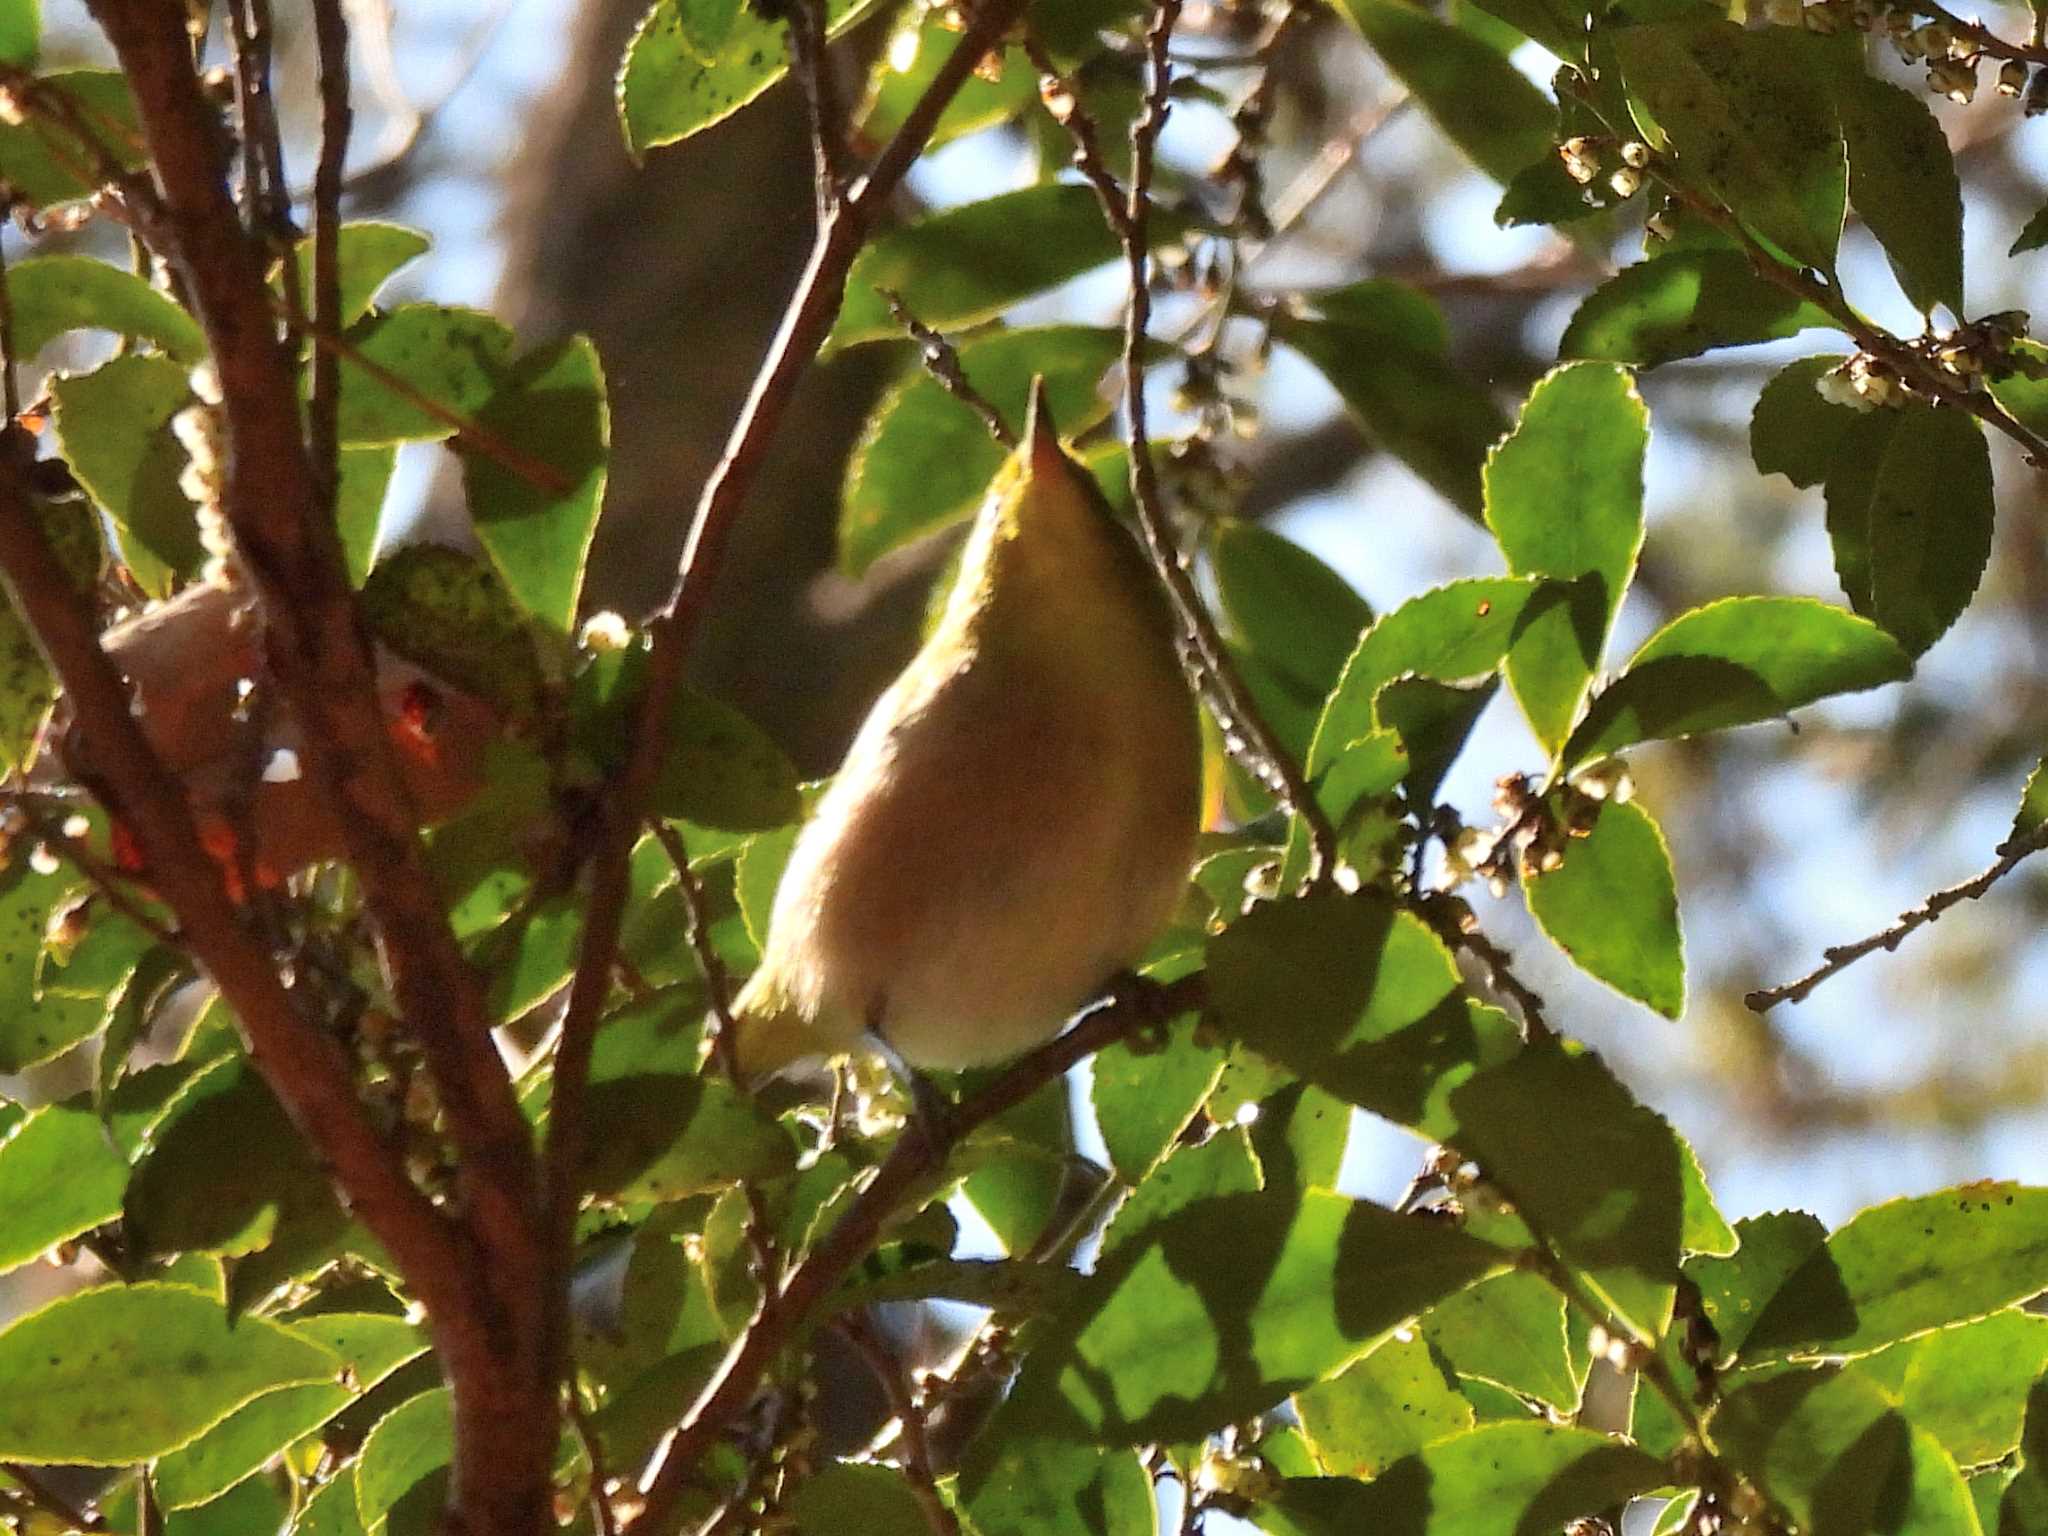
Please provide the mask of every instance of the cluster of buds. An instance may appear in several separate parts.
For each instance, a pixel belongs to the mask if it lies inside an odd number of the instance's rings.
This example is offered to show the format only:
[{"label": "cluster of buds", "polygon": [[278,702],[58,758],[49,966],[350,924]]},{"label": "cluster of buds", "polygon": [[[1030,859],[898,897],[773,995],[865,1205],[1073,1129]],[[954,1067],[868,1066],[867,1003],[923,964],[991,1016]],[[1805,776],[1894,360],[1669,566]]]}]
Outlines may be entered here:
[{"label": "cluster of buds", "polygon": [[[2015,343],[2027,336],[2029,321],[2026,311],[2012,310],[1986,315],[1950,331],[1905,341],[1901,345],[1918,356],[1951,387],[1968,392],[1983,388],[1987,382],[2016,373],[2038,376],[2048,372],[2048,363],[2015,349]],[[1895,362],[1868,353],[1860,353],[1816,379],[1816,389],[1828,403],[1864,412],[1881,408],[1895,408],[1938,391],[1909,379]]]},{"label": "cluster of buds", "polygon": [[221,504],[225,485],[224,428],[220,410],[222,396],[219,378],[209,361],[192,370],[191,383],[197,402],[173,415],[170,428],[190,459],[178,478],[179,490],[194,503],[199,537],[207,558],[201,578],[209,584],[229,589],[239,581],[232,539]]},{"label": "cluster of buds", "polygon": [[[1959,105],[1973,101],[1979,89],[1984,63],[2005,53],[1976,22],[1962,22],[1911,3],[1893,5],[1884,0],[1764,0],[1763,14],[1771,24],[1796,27],[1826,35],[1848,28],[1885,34],[1905,63],[1926,65],[1928,90]],[[2037,69],[2023,57],[2001,57],[1993,80],[1996,93],[2007,98],[2024,98],[2024,108],[2029,116],[2048,111],[2048,68]]]},{"label": "cluster of buds", "polygon": [[1241,1519],[1250,1513],[1253,1507],[1272,1498],[1279,1490],[1282,1479],[1258,1451],[1236,1449],[1236,1435],[1224,1447],[1213,1443],[1206,1447],[1193,1471],[1191,1494],[1203,1508],[1215,1508]]},{"label": "cluster of buds", "polygon": [[1625,802],[1633,794],[1633,782],[1620,758],[1599,760],[1550,794],[1539,794],[1526,774],[1509,774],[1498,781],[1492,806],[1501,819],[1491,828],[1460,827],[1446,838],[1445,890],[1477,877],[1484,879],[1494,897],[1504,896],[1513,878],[1525,881],[1562,867],[1568,840],[1589,836],[1606,801]]},{"label": "cluster of buds", "polygon": [[1621,141],[1597,135],[1576,135],[1558,146],[1559,157],[1571,179],[1587,190],[1587,201],[1592,202],[1602,200],[1593,185],[1604,177],[1607,191],[1616,199],[1627,200],[1641,190],[1652,153],[1646,144],[1633,140]]},{"label": "cluster of buds", "polygon": [[1701,1492],[1681,1529],[1682,1536],[1764,1536],[1779,1529],[1770,1516],[1768,1501],[1747,1481],[1738,1481],[1729,1489],[1705,1488]]}]

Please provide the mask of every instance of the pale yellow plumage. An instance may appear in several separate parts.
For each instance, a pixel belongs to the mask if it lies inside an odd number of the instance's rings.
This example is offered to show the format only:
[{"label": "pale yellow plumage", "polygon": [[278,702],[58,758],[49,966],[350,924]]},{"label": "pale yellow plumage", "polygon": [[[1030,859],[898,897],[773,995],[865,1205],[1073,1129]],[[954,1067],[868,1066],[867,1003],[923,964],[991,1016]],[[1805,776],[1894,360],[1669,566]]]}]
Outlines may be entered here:
[{"label": "pale yellow plumage", "polygon": [[851,1049],[872,1029],[913,1066],[957,1068],[1005,1060],[1052,1036],[1109,978],[1138,959],[1169,918],[1187,879],[1199,814],[1199,744],[1194,706],[1175,655],[1171,616],[1154,577],[1088,476],[1062,452],[1040,392],[1035,390],[1025,440],[997,477],[976,520],[943,616],[917,656],[876,703],[796,846],[777,893],[761,966],[736,999],[739,1063],[754,1078],[808,1056]]}]

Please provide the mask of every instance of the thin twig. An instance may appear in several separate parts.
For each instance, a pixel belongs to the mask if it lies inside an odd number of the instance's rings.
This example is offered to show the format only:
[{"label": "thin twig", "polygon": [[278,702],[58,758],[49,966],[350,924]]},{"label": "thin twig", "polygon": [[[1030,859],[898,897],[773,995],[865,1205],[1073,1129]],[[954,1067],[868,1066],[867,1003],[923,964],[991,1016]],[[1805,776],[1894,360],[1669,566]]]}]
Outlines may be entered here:
[{"label": "thin twig", "polygon": [[[869,171],[818,230],[813,250],[727,441],[699,497],[670,597],[650,625],[652,649],[626,767],[604,802],[577,961],[560,1027],[546,1151],[546,1196],[557,1275],[566,1274],[577,1201],[577,1178],[586,1130],[584,1101],[593,1039],[610,981],[628,893],[631,854],[667,749],[667,714],[731,534],[802,379],[838,317],[848,270],[871,228],[925,145],[945,108],[1022,10],[1023,0],[982,0],[965,32]],[[558,1311],[551,1330],[558,1352],[566,1349],[566,1318]],[[671,1501],[685,1473],[672,1478]]]},{"label": "thin twig", "polygon": [[[330,352],[362,371],[381,386],[427,416],[451,428],[457,441],[470,450],[494,461],[535,488],[554,497],[568,495],[574,488],[572,481],[552,465],[524,451],[464,413],[427,394],[406,379],[372,359],[344,337],[316,325],[306,333],[318,351]],[[280,302],[278,309],[282,315],[286,309]]]},{"label": "thin twig", "polygon": [[183,936],[169,929],[128,890],[121,876],[104,862],[81,840],[67,836],[41,812],[24,805],[23,809],[38,837],[56,850],[82,874],[97,893],[116,911],[150,936],[154,942],[175,949],[187,948]]},{"label": "thin twig", "polygon": [[1493,941],[1471,920],[1469,907],[1447,891],[1426,893],[1413,899],[1413,908],[1449,948],[1467,951],[1486,969],[1488,984],[1515,1002],[1523,1015],[1525,1037],[1532,1042],[1549,1038],[1553,1032],[1543,1017],[1544,1001],[1541,995],[1521,980],[1512,969],[1512,955]]},{"label": "thin twig", "polygon": [[601,1440],[571,1382],[565,1392],[565,1415],[582,1448],[589,1467],[590,1488],[589,1499],[594,1526],[599,1536],[617,1536],[618,1526],[607,1486],[609,1479]]},{"label": "thin twig", "polygon": [[994,405],[973,386],[966,376],[957,350],[947,337],[922,322],[910,311],[899,293],[891,289],[880,289],[880,293],[896,320],[919,346],[921,361],[927,373],[948,393],[976,413],[997,443],[1007,448],[1016,448],[1019,438]]},{"label": "thin twig", "polygon": [[953,1149],[973,1130],[1019,1103],[1093,1053],[1131,1034],[1149,1018],[1199,1007],[1205,995],[1204,978],[1198,972],[1164,986],[1096,1004],[1059,1037],[1019,1060],[978,1094],[960,1104],[938,1125],[901,1136],[844,1214],[788,1275],[777,1294],[736,1342],[677,1430],[646,1488],[647,1505],[626,1536],[640,1536],[667,1528],[669,1514],[695,1467],[752,1400],[762,1378],[808,1316],[864,1258],[903,1203],[941,1170]]},{"label": "thin twig", "polygon": [[227,7],[228,31],[234,65],[246,219],[249,230],[259,238],[287,249],[296,232],[292,226],[283,165],[282,139],[271,82],[273,30],[268,0],[233,0]]},{"label": "thin twig", "polygon": [[1911,9],[1941,21],[1958,37],[1966,39],[1982,53],[2001,60],[2013,60],[2048,66],[2048,50],[2037,41],[2031,45],[2011,43],[1979,22],[1965,19],[1933,0],[1912,0]]},{"label": "thin twig", "polygon": [[[340,328],[339,234],[342,173],[353,123],[350,89],[349,26],[340,0],[313,0],[321,110],[321,143],[315,178],[312,329],[315,334],[337,335]],[[333,348],[316,346],[311,361],[311,386],[308,414],[309,450],[328,516],[333,516],[339,477],[338,439],[339,357]]]},{"label": "thin twig", "polygon": [[863,1311],[856,1311],[839,1318],[838,1328],[864,1359],[883,1390],[899,1426],[902,1467],[911,1491],[921,1508],[933,1536],[962,1536],[959,1520],[938,1489],[927,1438],[924,1411],[914,1396],[903,1365]]},{"label": "thin twig", "polygon": [[827,49],[828,33],[824,0],[784,0],[791,71],[798,79],[804,100],[813,158],[813,185],[816,214],[821,224],[835,213],[846,197],[848,179],[846,171],[847,141],[845,113]]},{"label": "thin twig", "polygon": [[1876,951],[1895,951],[1908,935],[1963,901],[1979,899],[2029,857],[2048,845],[2048,824],[2024,836],[2010,839],[2000,846],[1998,859],[1976,877],[1931,893],[1922,904],[1900,915],[1893,925],[1857,941],[1823,949],[1823,962],[1798,980],[1748,993],[1743,1001],[1751,1010],[1762,1014],[1781,1002],[1801,1002],[1827,979]]},{"label": "thin twig", "polygon": [[1282,805],[1302,818],[1310,841],[1309,882],[1318,885],[1332,877],[1336,860],[1336,836],[1326,814],[1246,689],[1189,574],[1167,514],[1147,426],[1144,355],[1151,312],[1149,232],[1150,190],[1157,139],[1170,107],[1171,73],[1167,50],[1182,0],[1158,0],[1147,36],[1146,102],[1131,129],[1132,173],[1129,188],[1120,187],[1102,155],[1099,127],[1081,101],[1076,84],[1060,75],[1044,48],[1027,35],[1026,54],[1046,78],[1047,109],[1065,126],[1076,147],[1074,163],[1094,191],[1122,249],[1129,275],[1122,365],[1130,483],[1139,525],[1154,567],[1168,593],[1198,666],[1196,680],[1208,695],[1226,740],[1239,745],[1233,754]]},{"label": "thin twig", "polygon": [[103,1530],[106,1526],[105,1517],[95,1509],[81,1508],[65,1498],[42,1477],[35,1468],[16,1462],[0,1462],[0,1469],[19,1486],[31,1504],[73,1529],[88,1532]]},{"label": "thin twig", "polygon": [[[16,338],[13,309],[4,258],[4,252],[0,252],[0,403],[4,403],[6,425],[10,426],[20,419],[21,407],[17,374]],[[4,209],[0,209],[0,218],[4,218]]]}]

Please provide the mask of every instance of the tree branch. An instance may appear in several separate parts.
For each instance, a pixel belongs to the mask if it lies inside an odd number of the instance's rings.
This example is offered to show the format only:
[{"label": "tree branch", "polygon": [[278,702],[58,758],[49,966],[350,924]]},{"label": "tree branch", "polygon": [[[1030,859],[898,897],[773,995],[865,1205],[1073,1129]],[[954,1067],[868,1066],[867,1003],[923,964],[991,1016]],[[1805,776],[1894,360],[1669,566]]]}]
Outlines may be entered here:
[{"label": "tree branch", "polygon": [[1745,1006],[1760,1014],[1783,1002],[1800,1003],[1827,979],[1878,950],[1893,951],[1915,930],[1938,919],[1946,910],[1964,901],[1979,899],[2029,857],[2048,845],[2048,824],[2024,836],[2012,838],[2000,846],[1998,860],[1975,877],[1932,893],[1921,905],[1902,914],[1895,923],[1856,942],[1825,948],[1822,963],[1797,980],[1746,994]]},{"label": "tree branch", "polygon": [[[667,751],[666,714],[682,676],[726,543],[797,389],[838,315],[848,269],[893,192],[918,156],[945,107],[1022,10],[1023,0],[982,0],[963,36],[867,174],[819,227],[815,246],[716,466],[701,492],[670,598],[651,623],[652,650],[627,764],[604,804],[576,970],[565,1007],[557,1051],[546,1157],[546,1186],[555,1274],[547,1293],[553,1298],[567,1269],[585,1130],[583,1104],[594,1035],[609,986],[627,895],[631,850],[643,824],[647,800]],[[564,1319],[558,1315],[552,1328],[559,1370],[567,1344]]]},{"label": "tree branch", "polygon": [[943,1168],[953,1149],[976,1128],[1012,1108],[1098,1050],[1126,1037],[1149,1019],[1200,1007],[1206,995],[1204,978],[1199,972],[1165,985],[1103,1001],[1080,1015],[1069,1030],[1018,1061],[980,1093],[955,1107],[940,1126],[904,1133],[833,1229],[797,1265],[737,1341],[676,1432],[646,1488],[646,1507],[628,1529],[628,1536],[642,1536],[665,1529],[667,1516],[698,1463],[751,1401],[764,1375],[810,1314],[868,1254],[903,1202]]},{"label": "tree branch", "polygon": [[913,1394],[903,1365],[863,1311],[842,1316],[837,1326],[862,1357],[882,1389],[899,1424],[902,1469],[933,1536],[961,1536],[960,1521],[939,1492],[927,1439],[924,1413]]}]

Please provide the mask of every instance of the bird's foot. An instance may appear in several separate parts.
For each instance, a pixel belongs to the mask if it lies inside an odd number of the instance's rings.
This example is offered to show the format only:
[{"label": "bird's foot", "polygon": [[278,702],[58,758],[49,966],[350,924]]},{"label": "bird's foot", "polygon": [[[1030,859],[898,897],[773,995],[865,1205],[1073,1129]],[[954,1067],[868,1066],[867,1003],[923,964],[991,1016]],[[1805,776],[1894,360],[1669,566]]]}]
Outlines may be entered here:
[{"label": "bird's foot", "polygon": [[909,1131],[922,1137],[934,1161],[942,1157],[953,1136],[954,1104],[927,1076],[909,1064],[879,1030],[870,1030],[868,1045],[879,1056],[910,1100]]},{"label": "bird's foot", "polygon": [[1103,1006],[1135,1015],[1137,1022],[1126,1042],[1141,1055],[1162,1048],[1166,1042],[1164,1030],[1172,1015],[1167,1003],[1167,990],[1161,983],[1126,969],[1111,977],[1103,988]]}]

